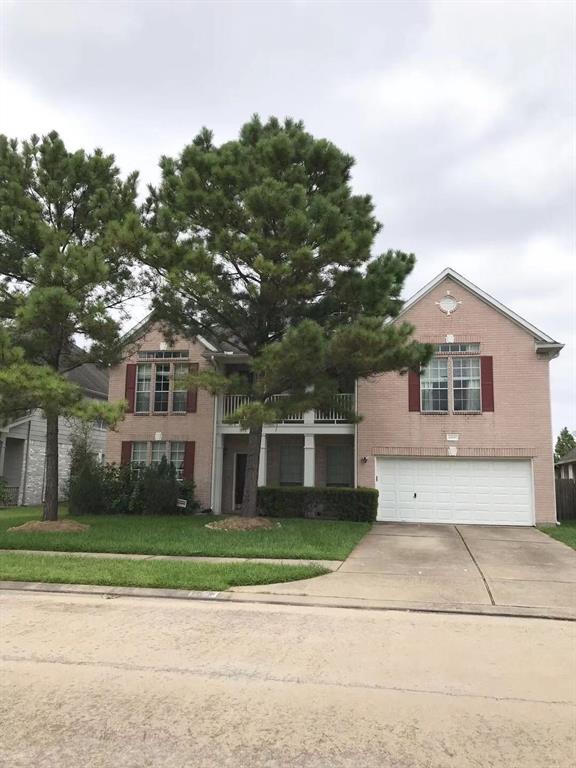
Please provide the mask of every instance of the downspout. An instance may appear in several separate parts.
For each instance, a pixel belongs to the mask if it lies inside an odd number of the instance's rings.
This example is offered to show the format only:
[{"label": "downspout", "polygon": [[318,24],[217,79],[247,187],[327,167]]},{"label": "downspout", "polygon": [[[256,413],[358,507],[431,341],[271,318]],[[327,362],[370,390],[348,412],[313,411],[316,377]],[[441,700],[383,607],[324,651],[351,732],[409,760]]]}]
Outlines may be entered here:
[{"label": "downspout", "polygon": [[[218,413],[218,395],[214,394],[213,420],[212,449],[212,459],[211,482],[211,508],[213,512],[217,506],[216,491],[216,461],[217,439]],[[210,359],[212,364],[214,365],[214,355],[212,355]]]},{"label": "downspout", "polygon": [[[358,487],[358,426],[359,426],[358,422],[355,422],[354,429],[354,488]],[[356,378],[354,385],[354,410],[357,415],[358,412],[358,381]]]}]

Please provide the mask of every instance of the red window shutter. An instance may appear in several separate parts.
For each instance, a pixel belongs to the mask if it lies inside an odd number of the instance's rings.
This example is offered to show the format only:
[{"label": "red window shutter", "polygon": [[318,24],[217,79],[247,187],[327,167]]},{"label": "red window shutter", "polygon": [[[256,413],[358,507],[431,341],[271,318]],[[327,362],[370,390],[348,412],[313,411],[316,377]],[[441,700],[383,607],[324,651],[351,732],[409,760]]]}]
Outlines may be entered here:
[{"label": "red window shutter", "polygon": [[[187,395],[187,412],[197,412],[197,388],[195,387],[188,390]],[[199,367],[198,363],[194,363],[189,365],[189,370],[192,375],[198,372]]]},{"label": "red window shutter", "polygon": [[120,461],[121,465],[130,464],[132,459],[132,441],[122,441],[121,446],[121,456]]},{"label": "red window shutter", "polygon": [[481,386],[482,408],[482,412],[494,412],[494,396],[493,373],[493,356],[481,356]]},{"label": "red window shutter", "polygon": [[185,448],[183,466],[183,480],[192,480],[194,476],[195,443],[192,441],[187,441],[185,444]]},{"label": "red window shutter", "polygon": [[125,392],[125,398],[128,404],[127,413],[134,413],[135,390],[136,382],[136,374],[137,364],[128,364],[126,367]]},{"label": "red window shutter", "polygon": [[411,370],[408,373],[408,399],[409,411],[418,412],[421,410],[420,397],[420,374]]}]

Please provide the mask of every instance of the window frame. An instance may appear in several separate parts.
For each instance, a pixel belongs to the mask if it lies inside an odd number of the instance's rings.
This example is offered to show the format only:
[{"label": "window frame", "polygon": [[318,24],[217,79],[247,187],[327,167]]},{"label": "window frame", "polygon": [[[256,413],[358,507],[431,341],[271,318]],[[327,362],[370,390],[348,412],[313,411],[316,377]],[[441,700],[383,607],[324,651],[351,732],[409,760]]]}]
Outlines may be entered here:
[{"label": "window frame", "polygon": [[[169,391],[170,395],[170,400],[171,412],[176,414],[181,413],[186,413],[188,409],[188,394],[189,388],[176,388],[177,380],[182,374],[178,374],[177,369],[180,367],[183,371],[183,375],[185,376],[190,373],[190,364],[187,362],[178,362],[171,365],[171,386]],[[175,408],[175,395],[181,396],[183,401],[183,408]]]},{"label": "window frame", "polygon": [[[134,395],[134,413],[150,413],[151,397],[151,389],[154,372],[154,365],[150,363],[138,363],[136,369],[136,375]],[[139,389],[139,385],[142,383],[140,377],[140,371],[145,368],[149,369],[149,377],[147,381],[148,387],[147,389]],[[139,404],[138,402],[140,394],[147,395],[147,408],[139,408]]]},{"label": "window frame", "polygon": [[[452,410],[453,414],[482,413],[482,382],[481,363],[480,356],[475,356],[471,355],[466,357],[458,356],[451,358],[451,382],[452,404]],[[456,390],[463,393],[478,392],[478,408],[456,408]],[[455,367],[454,363],[457,362],[466,363],[469,367],[472,362],[477,363],[477,377],[472,378],[469,374],[467,378],[460,377],[456,378],[455,373]],[[456,387],[456,381],[460,381],[477,382],[477,386],[464,388],[465,387]]]},{"label": "window frame", "polygon": [[[442,357],[434,356],[429,362],[420,377],[420,412],[427,414],[445,414],[450,412],[450,372],[449,359],[445,356]],[[424,387],[423,384],[428,383],[435,384],[433,383],[443,382],[443,378],[425,378],[431,363],[445,364],[446,370],[445,387]],[[437,392],[446,389],[446,409],[438,408],[424,408],[425,393],[430,392],[432,396],[432,405],[434,401],[433,393]],[[440,364],[436,367],[440,368]]]},{"label": "window frame", "polygon": [[[339,445],[326,445],[326,480],[326,487],[354,487],[354,459],[353,446],[344,444]],[[341,452],[342,455],[346,455],[344,460],[341,456],[339,460],[341,463],[339,468],[346,464],[350,474],[349,482],[329,482],[329,479],[331,462],[336,454],[336,452]]]},{"label": "window frame", "polygon": [[[150,457],[150,445],[149,441],[132,441],[131,452],[131,457],[130,466],[134,469],[139,470],[144,466],[148,466]],[[136,461],[135,458],[136,449],[137,445],[139,448],[144,445],[145,460]]]},{"label": "window frame", "polygon": [[[173,464],[176,472],[176,478],[179,482],[183,480],[184,465],[186,450],[186,440],[176,440],[172,441],[168,440],[156,441],[152,440],[132,441],[130,466],[138,472],[142,467],[158,466],[161,462],[162,456],[165,456],[169,464]],[[158,458],[154,459],[155,447],[164,445],[164,453]],[[145,454],[145,460],[135,461],[136,445],[138,449]],[[178,466],[174,460],[174,453],[181,454],[181,458],[178,458]],[[180,446],[176,451],[175,446]],[[146,446],[143,450],[141,446]]]},{"label": "window frame", "polygon": [[[482,367],[481,356],[478,343],[478,352],[458,353],[437,352],[431,359],[428,365],[435,361],[442,360],[446,361],[447,379],[447,410],[424,409],[424,391],[434,391],[433,388],[425,389],[422,384],[426,381],[424,377],[428,367],[427,365],[420,377],[420,413],[427,415],[456,415],[479,414],[483,413],[482,388]],[[464,362],[477,361],[477,368],[478,374],[477,378],[467,379],[479,382],[477,387],[468,388],[458,387],[458,390],[463,392],[470,390],[478,391],[478,397],[479,407],[471,409],[456,409],[455,382],[466,380],[461,377],[456,379],[454,375],[454,364],[456,360]]]},{"label": "window frame", "polygon": [[[189,412],[188,399],[190,388],[188,387],[175,389],[175,386],[182,387],[182,384],[175,384],[178,378],[189,373],[191,364],[187,359],[173,361],[167,360],[156,362],[137,362],[136,367],[136,374],[134,388],[134,414],[141,415],[166,415],[170,414],[183,415]],[[158,409],[160,399],[164,394],[167,398],[167,406],[162,411]],[[148,368],[150,377],[146,382],[140,373]],[[143,407],[139,400],[143,398],[147,394],[147,407]],[[159,383],[167,381],[167,388],[158,389]],[[175,394],[176,401],[180,400],[179,407],[175,408]],[[143,384],[147,384],[147,388],[139,389]],[[162,373],[162,379],[158,376]],[[168,369],[163,372],[162,368]]]},{"label": "window frame", "polygon": [[[292,443],[285,443],[280,445],[279,456],[279,485],[282,487],[304,487],[304,447],[298,444]],[[293,451],[295,456],[297,452],[300,465],[300,477],[299,481],[287,480],[283,480],[283,460],[288,451]]]}]

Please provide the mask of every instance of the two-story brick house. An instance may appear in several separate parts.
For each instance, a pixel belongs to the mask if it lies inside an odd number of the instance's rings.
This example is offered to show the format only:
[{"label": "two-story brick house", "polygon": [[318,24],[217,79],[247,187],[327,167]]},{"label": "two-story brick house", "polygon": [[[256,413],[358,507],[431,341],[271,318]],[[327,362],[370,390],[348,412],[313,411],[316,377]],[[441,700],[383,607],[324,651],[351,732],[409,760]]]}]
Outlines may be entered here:
[{"label": "two-story brick house", "polygon": [[[557,356],[562,346],[452,270],[448,268],[407,302],[398,320],[413,323],[417,339],[436,345],[436,354],[422,375],[390,373],[357,382],[353,392],[340,394],[331,409],[293,415],[281,423],[265,426],[262,444],[259,481],[260,485],[376,486],[379,491],[379,520],[530,525],[555,521],[554,483],[548,361]],[[200,502],[216,512],[233,512],[242,497],[248,435],[224,418],[235,410],[243,396],[213,397],[205,392],[179,392],[178,378],[183,370],[214,367],[227,372],[246,365],[246,357],[232,349],[218,348],[205,339],[176,339],[170,348],[156,325],[147,320],[131,333],[128,357],[110,374],[110,400],[127,399],[129,413],[117,432],[109,434],[107,459],[119,462],[155,462],[166,454],[183,477],[194,477]],[[348,424],[341,410],[351,402],[362,417],[360,424]]]}]

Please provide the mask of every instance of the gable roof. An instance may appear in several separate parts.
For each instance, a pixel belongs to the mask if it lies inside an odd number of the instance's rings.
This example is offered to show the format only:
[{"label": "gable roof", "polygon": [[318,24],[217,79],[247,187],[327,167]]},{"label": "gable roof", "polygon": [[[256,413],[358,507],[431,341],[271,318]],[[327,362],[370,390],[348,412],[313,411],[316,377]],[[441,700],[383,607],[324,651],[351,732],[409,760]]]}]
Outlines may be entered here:
[{"label": "gable roof", "polygon": [[448,278],[459,284],[496,311],[505,316],[532,335],[541,348],[557,348],[558,352],[564,347],[553,339],[487,293],[450,267],[447,267],[432,280],[405,302],[401,311],[397,317],[400,317],[444,280]]},{"label": "gable roof", "polygon": [[556,465],[559,465],[569,463],[576,463],[576,447],[574,447],[564,456],[560,459],[555,462]]},{"label": "gable roof", "polygon": [[[142,337],[157,320],[153,311],[152,311],[122,336],[121,341],[123,345],[133,342]],[[225,341],[218,343],[214,339],[210,340],[202,335],[197,335],[193,337],[211,353],[229,354],[238,352],[237,346]]]}]

